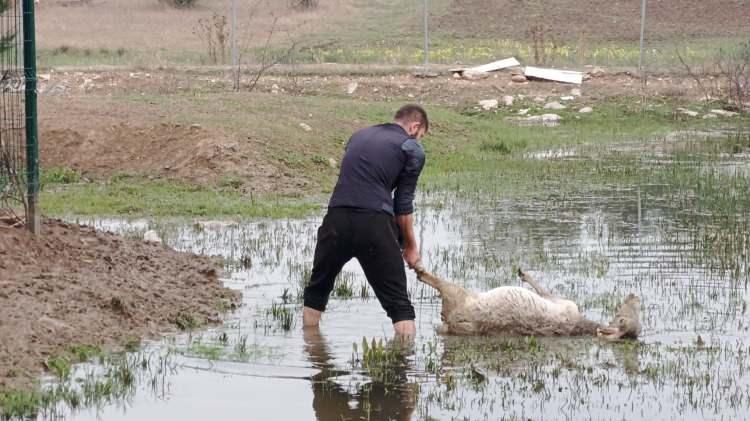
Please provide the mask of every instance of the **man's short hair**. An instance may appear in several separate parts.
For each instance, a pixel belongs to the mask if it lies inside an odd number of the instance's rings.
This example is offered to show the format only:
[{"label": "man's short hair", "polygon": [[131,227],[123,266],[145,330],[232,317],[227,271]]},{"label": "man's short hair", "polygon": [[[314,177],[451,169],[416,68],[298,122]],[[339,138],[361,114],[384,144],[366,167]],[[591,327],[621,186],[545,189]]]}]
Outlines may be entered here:
[{"label": "man's short hair", "polygon": [[425,130],[425,132],[429,130],[429,122],[427,114],[425,110],[421,106],[414,104],[408,104],[401,107],[396,113],[393,120],[404,122],[413,122],[417,121],[421,123]]}]

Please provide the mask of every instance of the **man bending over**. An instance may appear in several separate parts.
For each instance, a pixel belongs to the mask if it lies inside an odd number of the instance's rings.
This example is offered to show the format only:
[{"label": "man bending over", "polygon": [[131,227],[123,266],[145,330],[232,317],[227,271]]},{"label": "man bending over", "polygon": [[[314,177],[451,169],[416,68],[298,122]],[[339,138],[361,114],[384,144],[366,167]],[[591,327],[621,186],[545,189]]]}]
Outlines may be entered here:
[{"label": "man bending over", "polygon": [[[353,134],[347,145],[338,180],[329,202],[328,212],[319,228],[311,278],[304,292],[303,326],[317,326],[334,285],[334,281],[344,265],[352,258],[357,258],[376,296],[392,322],[397,336],[415,336],[415,311],[408,297],[404,260],[411,269],[419,263],[420,257],[413,229],[413,203],[417,181],[425,162],[425,155],[419,141],[429,129],[428,117],[424,109],[416,105],[406,105],[398,110],[392,123],[378,125],[363,129]],[[404,241],[400,245],[399,234]]]}]

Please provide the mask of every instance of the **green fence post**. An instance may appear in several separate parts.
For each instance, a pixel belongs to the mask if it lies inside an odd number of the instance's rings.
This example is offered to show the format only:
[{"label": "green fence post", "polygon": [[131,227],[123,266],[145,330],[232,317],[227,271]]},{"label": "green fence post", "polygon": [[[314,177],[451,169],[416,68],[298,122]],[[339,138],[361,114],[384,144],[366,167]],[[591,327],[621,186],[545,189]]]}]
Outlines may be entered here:
[{"label": "green fence post", "polygon": [[37,109],[37,82],[36,65],[34,7],[34,0],[22,0],[23,16],[23,45],[25,88],[25,122],[26,144],[27,174],[27,213],[26,217],[29,230],[35,234],[39,234],[41,226],[38,205],[39,181],[39,155]]}]

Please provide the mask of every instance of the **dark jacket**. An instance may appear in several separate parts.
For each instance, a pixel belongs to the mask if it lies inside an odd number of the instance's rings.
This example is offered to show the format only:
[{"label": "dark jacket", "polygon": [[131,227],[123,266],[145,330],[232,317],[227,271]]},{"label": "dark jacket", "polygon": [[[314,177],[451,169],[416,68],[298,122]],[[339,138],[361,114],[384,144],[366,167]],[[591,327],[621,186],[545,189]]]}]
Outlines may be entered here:
[{"label": "dark jacket", "polygon": [[417,181],[425,162],[425,154],[420,144],[409,136],[403,128],[396,124],[383,124],[363,129],[353,134],[347,145],[338,180],[329,203],[329,208],[344,207],[381,211],[391,214],[409,214],[413,212],[413,203]]}]

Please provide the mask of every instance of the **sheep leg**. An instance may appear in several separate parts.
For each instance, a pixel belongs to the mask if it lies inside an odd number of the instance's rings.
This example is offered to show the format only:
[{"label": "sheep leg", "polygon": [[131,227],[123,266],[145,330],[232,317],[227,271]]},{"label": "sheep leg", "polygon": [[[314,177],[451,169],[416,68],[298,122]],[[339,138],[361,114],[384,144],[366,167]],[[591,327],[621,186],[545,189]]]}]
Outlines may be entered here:
[{"label": "sheep leg", "polygon": [[553,298],[553,295],[543,287],[536,282],[529,274],[519,269],[518,271],[518,275],[522,280],[530,285],[540,296],[544,298],[549,299]]}]

